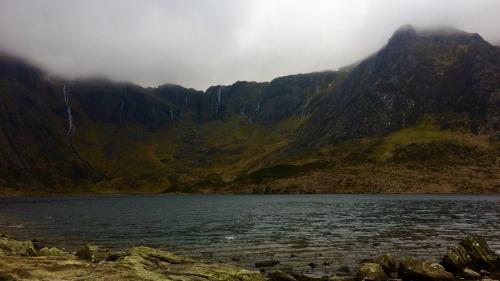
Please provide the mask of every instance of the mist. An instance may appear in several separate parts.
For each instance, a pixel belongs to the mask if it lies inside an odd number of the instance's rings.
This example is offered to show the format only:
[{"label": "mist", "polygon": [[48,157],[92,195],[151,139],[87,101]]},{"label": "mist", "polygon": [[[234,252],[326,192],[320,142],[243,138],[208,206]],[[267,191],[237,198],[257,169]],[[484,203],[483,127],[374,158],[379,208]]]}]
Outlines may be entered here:
[{"label": "mist", "polygon": [[155,86],[165,83],[172,83],[203,90],[211,85],[230,84],[238,80],[267,81],[279,76],[338,68],[356,61],[373,53],[383,46],[398,27],[408,23],[421,28],[437,26],[452,26],[468,32],[476,32],[492,43],[500,43],[500,0],[445,0],[437,1],[359,0],[343,1],[321,0],[244,0],[110,0],[106,1],[94,0],[0,0],[0,49],[31,60],[53,73],[70,78],[103,75],[115,80],[129,81],[145,86]]}]

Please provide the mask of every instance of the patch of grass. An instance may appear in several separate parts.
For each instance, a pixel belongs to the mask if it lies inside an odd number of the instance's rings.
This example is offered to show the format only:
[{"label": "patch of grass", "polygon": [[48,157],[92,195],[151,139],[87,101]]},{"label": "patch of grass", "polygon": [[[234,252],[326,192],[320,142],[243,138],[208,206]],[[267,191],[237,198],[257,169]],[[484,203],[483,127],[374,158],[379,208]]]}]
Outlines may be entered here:
[{"label": "patch of grass", "polygon": [[392,157],[394,151],[400,147],[412,144],[436,142],[437,141],[461,141],[459,135],[453,132],[440,130],[433,124],[433,119],[429,116],[425,116],[416,126],[408,128],[402,129],[383,138],[380,144],[375,150],[373,154],[373,159],[380,161],[384,161]]}]

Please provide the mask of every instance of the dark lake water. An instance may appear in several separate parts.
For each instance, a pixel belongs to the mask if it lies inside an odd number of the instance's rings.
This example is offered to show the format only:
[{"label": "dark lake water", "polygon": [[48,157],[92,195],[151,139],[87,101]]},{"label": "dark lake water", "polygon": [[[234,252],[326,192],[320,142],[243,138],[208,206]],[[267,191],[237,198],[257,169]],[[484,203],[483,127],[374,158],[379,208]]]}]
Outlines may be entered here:
[{"label": "dark lake water", "polygon": [[53,245],[73,250],[84,241],[90,241],[100,246],[120,250],[136,245],[150,245],[207,261],[224,262],[252,268],[255,261],[274,259],[280,260],[283,267],[306,268],[309,262],[320,264],[330,260],[331,266],[320,266],[320,270],[333,271],[341,265],[353,266],[361,259],[388,252],[400,256],[409,254],[424,258],[438,259],[444,254],[448,246],[454,245],[467,234],[475,233],[483,235],[495,250],[500,250],[500,196],[449,195],[236,195],[187,196],[97,196],[22,198],[0,198],[0,232],[9,234],[21,239],[38,239]]}]

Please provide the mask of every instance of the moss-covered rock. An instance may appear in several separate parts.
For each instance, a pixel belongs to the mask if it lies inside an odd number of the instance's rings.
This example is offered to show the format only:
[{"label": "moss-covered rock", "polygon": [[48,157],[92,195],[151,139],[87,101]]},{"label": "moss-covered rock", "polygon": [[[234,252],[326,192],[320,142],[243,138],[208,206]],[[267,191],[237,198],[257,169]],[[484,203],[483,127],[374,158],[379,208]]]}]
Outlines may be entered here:
[{"label": "moss-covered rock", "polygon": [[460,242],[460,244],[467,252],[471,259],[471,268],[476,270],[487,269],[493,269],[500,270],[500,257],[488,246],[486,242],[481,236],[475,235],[470,235]]},{"label": "moss-covered rock", "polygon": [[37,256],[37,253],[31,241],[19,241],[11,238],[5,235],[0,235],[0,255],[13,256]]},{"label": "moss-covered rock", "polygon": [[98,246],[89,244],[85,244],[77,251],[76,256],[81,259],[90,261],[95,262],[99,262],[104,261],[108,259],[110,255],[110,251],[101,249]]},{"label": "moss-covered rock", "polygon": [[138,256],[141,258],[149,260],[156,259],[165,262],[173,264],[178,264],[188,262],[192,262],[191,259],[181,257],[169,252],[163,251],[158,249],[142,246],[138,246],[140,247],[135,247],[128,250],[127,253],[128,256]]},{"label": "moss-covered rock", "polygon": [[387,276],[384,270],[381,265],[371,262],[366,262],[361,265],[358,272],[356,276],[356,280],[359,281],[363,281],[367,280],[374,281],[383,281],[387,280]]},{"label": "moss-covered rock", "polygon": [[453,274],[445,270],[444,267],[439,264],[430,262],[422,262],[417,259],[413,257],[405,257],[401,262],[398,271],[399,277],[404,281],[455,281]]},{"label": "moss-covered rock", "polygon": [[466,268],[472,266],[472,259],[463,246],[460,245],[456,247],[451,247],[443,258],[442,263],[445,269],[451,272],[456,273],[463,271]]},{"label": "moss-covered rock", "polygon": [[397,266],[395,258],[391,255],[390,254],[386,254],[377,257],[373,259],[373,262],[378,264],[383,268],[384,272],[388,275],[397,271]]},{"label": "moss-covered rock", "polygon": [[142,280],[200,280],[223,281],[265,281],[264,277],[258,272],[247,270],[233,266],[217,264],[207,264],[199,263],[187,258],[180,257],[171,253],[147,247],[136,247],[130,249],[125,255],[119,258],[116,262],[115,268],[128,272],[133,272],[133,276],[138,276]]},{"label": "moss-covered rock", "polygon": [[471,269],[467,268],[465,268],[459,275],[468,279],[478,280],[482,278],[482,275],[479,273]]},{"label": "moss-covered rock", "polygon": [[38,255],[41,256],[61,256],[65,255],[65,253],[57,248],[53,247],[52,248],[44,247],[38,251]]}]

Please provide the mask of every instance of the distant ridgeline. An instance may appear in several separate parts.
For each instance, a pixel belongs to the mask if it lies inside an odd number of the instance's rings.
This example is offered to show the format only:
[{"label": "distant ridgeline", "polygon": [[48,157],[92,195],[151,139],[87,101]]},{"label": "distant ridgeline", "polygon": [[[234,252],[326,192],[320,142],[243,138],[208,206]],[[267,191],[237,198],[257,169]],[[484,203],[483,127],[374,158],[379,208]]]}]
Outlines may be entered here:
[{"label": "distant ridgeline", "polygon": [[500,192],[500,47],[491,45],[478,35],[454,30],[417,31],[411,27],[404,27],[395,32],[384,48],[361,62],[338,70],[280,77],[269,82],[237,82],[229,86],[213,86],[203,92],[174,85],[146,88],[128,83],[116,83],[104,79],[68,80],[48,76],[45,72],[26,62],[8,55],[0,55],[0,194],[105,193],[181,192],[202,193],[309,193],[360,192]]}]

